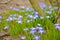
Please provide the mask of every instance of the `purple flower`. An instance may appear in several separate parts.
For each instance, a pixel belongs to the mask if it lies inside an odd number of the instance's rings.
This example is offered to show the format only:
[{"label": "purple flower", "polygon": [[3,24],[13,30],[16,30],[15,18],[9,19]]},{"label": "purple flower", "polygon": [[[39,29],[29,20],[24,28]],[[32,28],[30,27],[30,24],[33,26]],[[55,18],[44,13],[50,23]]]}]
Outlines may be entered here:
[{"label": "purple flower", "polygon": [[19,11],[19,9],[17,8],[12,8],[14,9],[12,10]]},{"label": "purple flower", "polygon": [[36,30],[39,31],[37,32],[41,34],[45,32],[43,28],[41,27],[36,27]]},{"label": "purple flower", "polygon": [[38,12],[34,12],[35,15],[38,15]]},{"label": "purple flower", "polygon": [[17,19],[17,21],[22,21],[23,16],[19,15]]},{"label": "purple flower", "polygon": [[34,34],[36,31],[35,27],[34,29],[33,27],[30,32],[30,34]]},{"label": "purple flower", "polygon": [[40,2],[40,5],[41,9],[45,8],[46,6],[47,5],[43,2]]},{"label": "purple flower", "polygon": [[34,40],[40,40],[40,36],[36,35],[34,35]]},{"label": "purple flower", "polygon": [[29,15],[26,17],[33,18],[33,16],[31,15]]},{"label": "purple flower", "polygon": [[60,24],[55,24],[55,28],[59,30],[60,32]]},{"label": "purple flower", "polygon": [[5,20],[10,21],[14,20],[13,19],[12,17],[9,17]]},{"label": "purple flower", "polygon": [[34,15],[34,19],[38,18],[38,15]]},{"label": "purple flower", "polygon": [[23,18],[23,16],[19,15],[18,14],[18,18]]},{"label": "purple flower", "polygon": [[0,19],[2,19],[2,16],[0,16]]},{"label": "purple flower", "polygon": [[34,9],[32,8],[26,8],[26,11],[34,11]]},{"label": "purple flower", "polygon": [[26,8],[26,11],[29,11],[30,9],[31,8]]}]

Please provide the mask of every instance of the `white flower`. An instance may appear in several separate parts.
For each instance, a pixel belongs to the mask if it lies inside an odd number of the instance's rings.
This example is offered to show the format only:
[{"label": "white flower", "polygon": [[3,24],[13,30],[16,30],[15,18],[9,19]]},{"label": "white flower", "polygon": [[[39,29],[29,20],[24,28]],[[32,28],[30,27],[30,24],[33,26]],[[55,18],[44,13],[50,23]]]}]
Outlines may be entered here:
[{"label": "white flower", "polygon": [[18,23],[22,23],[22,21],[17,21]]},{"label": "white flower", "polygon": [[53,12],[49,11],[46,13],[50,14]]},{"label": "white flower", "polygon": [[35,15],[38,15],[38,12],[34,12]]},{"label": "white flower", "polygon": [[25,8],[25,6],[19,6],[19,8]]},{"label": "white flower", "polygon": [[8,25],[4,27],[4,30],[8,30],[9,26]]},{"label": "white flower", "polygon": [[12,8],[14,9],[12,10],[19,11],[19,9],[17,8]]},{"label": "white flower", "polygon": [[40,38],[40,36],[36,35],[34,36],[34,40],[39,40]]},{"label": "white flower", "polygon": [[37,24],[39,26],[42,24]]},{"label": "white flower", "polygon": [[21,36],[21,40],[22,40],[26,39],[26,36]]},{"label": "white flower", "polygon": [[52,6],[49,6],[50,9],[52,9]]},{"label": "white flower", "polygon": [[18,15],[18,18],[22,18],[24,16]]},{"label": "white flower", "polygon": [[46,16],[46,18],[50,18],[50,16]]},{"label": "white flower", "polygon": [[45,17],[41,16],[40,15],[40,19],[43,19]]},{"label": "white flower", "polygon": [[28,17],[33,18],[33,16],[32,15],[28,15]]},{"label": "white flower", "polygon": [[34,9],[32,8],[26,8],[26,11],[34,11]]},{"label": "white flower", "polygon": [[27,23],[31,22],[29,21],[31,20],[27,20]]},{"label": "white flower", "polygon": [[25,31],[30,30],[28,28],[24,28]]}]

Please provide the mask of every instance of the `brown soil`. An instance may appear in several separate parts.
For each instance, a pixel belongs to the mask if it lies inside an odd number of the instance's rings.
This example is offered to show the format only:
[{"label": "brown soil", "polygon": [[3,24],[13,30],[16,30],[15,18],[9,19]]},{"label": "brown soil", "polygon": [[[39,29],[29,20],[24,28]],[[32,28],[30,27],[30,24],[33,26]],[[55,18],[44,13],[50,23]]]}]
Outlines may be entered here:
[{"label": "brown soil", "polygon": [[[6,3],[4,2],[7,0],[0,0],[0,11],[9,9],[12,5],[12,7],[17,7],[22,6],[31,7],[31,6],[28,0],[11,0]],[[3,2],[3,3],[2,4],[2,2]]]}]

